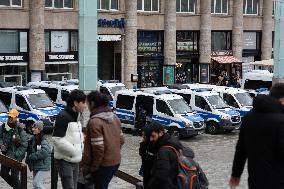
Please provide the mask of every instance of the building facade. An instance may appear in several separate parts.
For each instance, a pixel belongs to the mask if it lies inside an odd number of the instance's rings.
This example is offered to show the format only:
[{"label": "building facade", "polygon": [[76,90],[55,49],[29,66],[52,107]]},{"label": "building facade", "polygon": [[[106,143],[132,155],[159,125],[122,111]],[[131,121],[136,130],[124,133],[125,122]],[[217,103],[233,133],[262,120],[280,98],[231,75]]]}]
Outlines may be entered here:
[{"label": "building facade", "polygon": [[[231,64],[241,62],[250,62],[265,59],[272,59],[272,39],[274,27],[273,10],[273,0],[130,0],[97,0],[98,12],[98,75],[99,79],[107,80],[111,79],[120,80],[129,86],[148,87],[158,86],[175,83],[201,82],[206,83],[213,81],[217,74],[215,69],[221,67],[237,74],[241,73],[240,64]],[[4,0],[0,8],[0,26],[0,73],[2,81],[17,81],[21,78],[23,82],[47,78],[51,80],[60,80],[64,78],[78,78],[78,0],[47,0],[43,3],[38,3],[34,0]]]}]

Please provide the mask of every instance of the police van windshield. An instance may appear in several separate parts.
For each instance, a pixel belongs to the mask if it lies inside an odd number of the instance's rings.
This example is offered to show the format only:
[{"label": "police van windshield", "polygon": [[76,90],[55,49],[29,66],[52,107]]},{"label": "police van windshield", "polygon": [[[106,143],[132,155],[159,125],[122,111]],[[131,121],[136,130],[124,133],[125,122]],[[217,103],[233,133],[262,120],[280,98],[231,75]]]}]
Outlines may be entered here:
[{"label": "police van windshield", "polygon": [[6,112],[4,113],[8,112],[8,110],[4,103],[1,101],[0,102],[0,111],[1,113]]},{"label": "police van windshield", "polygon": [[41,108],[52,107],[53,105],[53,104],[49,97],[44,93],[40,93],[38,94],[29,94],[27,97],[28,100],[31,106],[36,109],[37,108]]},{"label": "police van windshield", "polygon": [[235,96],[236,98],[242,106],[252,106],[253,101],[249,94],[247,93],[236,93]]},{"label": "police van windshield", "polygon": [[229,107],[219,95],[211,95],[213,96],[208,96],[206,97],[207,99],[214,109],[220,109],[227,108]]},{"label": "police van windshield", "polygon": [[126,87],[124,86],[116,86],[111,88],[110,89],[112,94],[115,95],[116,92],[122,90],[126,89]]},{"label": "police van windshield", "polygon": [[192,110],[187,104],[184,100],[185,99],[173,99],[175,100],[170,100],[168,101],[170,106],[172,107],[173,111],[177,114],[182,114],[191,113],[192,111]]}]

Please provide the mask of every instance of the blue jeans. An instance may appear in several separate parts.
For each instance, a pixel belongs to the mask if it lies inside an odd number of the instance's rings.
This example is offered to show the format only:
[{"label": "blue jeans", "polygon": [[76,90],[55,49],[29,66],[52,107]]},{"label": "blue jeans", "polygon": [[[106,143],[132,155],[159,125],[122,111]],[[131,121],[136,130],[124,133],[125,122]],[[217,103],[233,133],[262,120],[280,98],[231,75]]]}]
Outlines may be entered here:
[{"label": "blue jeans", "polygon": [[48,174],[48,171],[34,171],[33,176],[33,187],[36,189],[45,189],[44,185],[43,184],[44,179],[47,178]]},{"label": "blue jeans", "polygon": [[115,165],[115,166],[104,167],[100,167],[96,172],[95,171],[93,175],[94,177],[94,181],[95,189],[108,189],[108,186],[111,180],[118,169],[119,167],[119,165]]}]

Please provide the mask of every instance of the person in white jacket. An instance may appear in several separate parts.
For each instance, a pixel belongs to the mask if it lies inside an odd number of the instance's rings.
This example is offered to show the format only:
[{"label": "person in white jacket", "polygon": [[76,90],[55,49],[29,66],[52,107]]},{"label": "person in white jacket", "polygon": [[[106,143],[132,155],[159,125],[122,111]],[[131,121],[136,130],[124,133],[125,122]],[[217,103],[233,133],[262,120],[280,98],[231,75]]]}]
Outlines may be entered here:
[{"label": "person in white jacket", "polygon": [[63,189],[77,189],[77,184],[79,172],[79,163],[82,158],[82,153],[84,148],[83,143],[83,136],[81,123],[79,120],[79,114],[84,110],[85,106],[86,96],[83,91],[77,90],[73,90],[70,94],[67,100],[67,106],[56,118],[54,130],[52,138],[54,145],[54,157],[56,165],[59,175],[61,179]]}]

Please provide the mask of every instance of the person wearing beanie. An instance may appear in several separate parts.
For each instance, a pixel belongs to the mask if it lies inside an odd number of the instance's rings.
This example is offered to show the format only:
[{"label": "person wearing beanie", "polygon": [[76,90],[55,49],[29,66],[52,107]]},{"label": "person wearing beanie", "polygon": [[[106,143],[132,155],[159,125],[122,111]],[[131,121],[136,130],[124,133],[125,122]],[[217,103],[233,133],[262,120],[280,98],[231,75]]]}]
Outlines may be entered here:
[{"label": "person wearing beanie", "polygon": [[265,189],[269,188],[278,189],[283,189],[284,187],[284,131],[284,83],[280,84],[277,84],[272,87],[269,95],[259,95],[254,98],[252,111],[247,114],[243,119],[238,141],[236,146],[236,150],[233,163],[231,178],[229,182],[230,187],[234,188],[239,185],[241,176],[247,160],[249,180],[248,178],[249,189]]},{"label": "person wearing beanie", "polygon": [[[24,159],[28,144],[28,138],[26,132],[20,127],[20,123],[18,121],[19,112],[15,109],[11,109],[8,113],[8,118],[7,122],[2,124],[0,127],[0,149],[3,155],[5,155],[20,162]],[[4,180],[11,186],[16,189],[19,189],[20,187],[19,171],[13,169],[4,165],[1,165],[1,175]]]},{"label": "person wearing beanie", "polygon": [[43,184],[43,180],[48,177],[49,169],[50,171],[51,161],[51,148],[48,142],[44,137],[43,130],[43,126],[44,126],[42,121],[39,121],[33,124],[32,131],[33,135],[29,142],[28,148],[27,151],[27,155],[26,162],[29,168],[33,173],[33,185],[35,189],[45,189],[44,185]]}]

